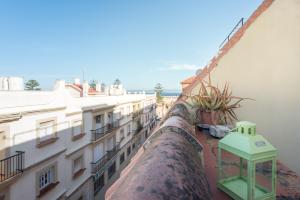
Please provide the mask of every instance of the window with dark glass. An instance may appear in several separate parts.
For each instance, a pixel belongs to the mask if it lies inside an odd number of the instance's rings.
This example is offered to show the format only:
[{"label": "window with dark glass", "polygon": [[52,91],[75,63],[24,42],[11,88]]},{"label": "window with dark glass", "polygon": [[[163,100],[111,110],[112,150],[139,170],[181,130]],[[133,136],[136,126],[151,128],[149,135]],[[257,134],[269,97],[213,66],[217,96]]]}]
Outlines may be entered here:
[{"label": "window with dark glass", "polygon": [[102,120],[102,116],[101,115],[97,115],[95,118],[96,123],[99,124],[100,124]]},{"label": "window with dark glass", "polygon": [[127,149],[127,155],[128,157],[131,153],[131,147],[130,145]]},{"label": "window with dark glass", "polygon": [[97,178],[95,179],[94,184],[94,190],[95,194],[99,191],[104,187],[104,174],[101,175]]},{"label": "window with dark glass", "polygon": [[125,158],[125,153],[123,152],[120,157],[120,164],[122,164],[124,162]]},{"label": "window with dark glass", "polygon": [[116,162],[114,162],[108,169],[108,177],[109,179],[113,176],[116,171]]}]

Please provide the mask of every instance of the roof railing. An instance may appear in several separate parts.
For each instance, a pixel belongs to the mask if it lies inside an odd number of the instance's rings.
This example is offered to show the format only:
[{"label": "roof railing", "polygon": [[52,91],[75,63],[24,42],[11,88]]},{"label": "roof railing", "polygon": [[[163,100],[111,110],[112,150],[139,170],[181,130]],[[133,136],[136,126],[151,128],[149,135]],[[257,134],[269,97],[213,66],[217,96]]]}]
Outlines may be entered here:
[{"label": "roof railing", "polygon": [[238,22],[234,27],[232,30],[220,45],[219,48],[220,49],[229,41],[231,37],[238,29],[239,28],[243,26],[244,24],[244,18],[241,18]]}]

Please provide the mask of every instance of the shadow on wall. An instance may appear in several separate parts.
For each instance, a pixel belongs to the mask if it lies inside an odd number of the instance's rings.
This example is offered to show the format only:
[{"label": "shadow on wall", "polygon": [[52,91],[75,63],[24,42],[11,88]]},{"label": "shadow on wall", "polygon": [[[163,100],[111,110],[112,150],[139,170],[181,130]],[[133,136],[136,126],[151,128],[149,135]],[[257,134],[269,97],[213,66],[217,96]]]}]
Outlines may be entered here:
[{"label": "shadow on wall", "polygon": [[[68,186],[72,188],[81,181],[90,175],[90,168],[88,160],[84,160],[86,153],[84,150],[79,150],[73,153],[74,149],[70,148],[84,143],[84,141],[91,141],[91,134],[84,133],[81,131],[75,134],[74,130],[82,130],[81,126],[70,127],[70,121],[60,123],[48,124],[46,122],[44,127],[41,122],[40,127],[33,129],[16,133],[13,132],[7,133],[1,139],[8,147],[0,149],[0,199],[7,199],[6,195],[10,194],[10,198],[19,200],[22,196],[25,199],[57,197],[61,192],[67,188],[65,184],[74,182]],[[16,127],[15,122],[7,122],[5,125],[1,123],[1,127],[7,127],[9,130],[11,126]],[[78,158],[83,160],[75,165],[73,161]],[[12,132],[15,129],[11,128]],[[12,135],[11,139],[9,135]],[[14,189],[10,192],[8,191]]]},{"label": "shadow on wall", "polygon": [[[153,105],[150,105],[145,108],[138,110],[137,119],[133,119],[133,114],[121,115],[113,115],[112,121],[104,125],[100,128],[85,133],[82,125],[74,126],[71,118],[63,122],[56,123],[58,118],[38,124],[37,128],[24,131],[17,131],[22,129],[23,123],[21,118],[16,121],[7,121],[0,124],[0,195],[0,199],[6,199],[5,195],[9,194],[9,186],[13,185],[13,192],[12,199],[24,197],[24,199],[33,199],[39,197],[56,197],[61,191],[65,191],[68,188],[72,188],[77,187],[79,182],[84,182],[84,180],[92,175],[93,164],[97,162],[93,157],[93,153],[90,148],[78,148],[91,143],[107,142],[108,141],[100,138],[108,137],[106,138],[113,138],[113,145],[104,150],[106,151],[100,160],[104,157],[112,157],[115,153],[121,141],[117,141],[117,135],[115,131],[119,128],[125,125],[120,121],[125,118],[134,122],[130,132],[125,132],[126,136],[133,131],[133,136],[140,130],[146,127],[154,128],[152,122],[141,124],[141,118],[146,115],[154,109]],[[91,185],[88,192],[90,196],[95,194]],[[21,194],[24,190],[29,191],[25,195]],[[37,117],[32,121],[37,121],[42,117]],[[81,160],[76,162],[77,158]],[[16,189],[20,191],[16,193]]]}]

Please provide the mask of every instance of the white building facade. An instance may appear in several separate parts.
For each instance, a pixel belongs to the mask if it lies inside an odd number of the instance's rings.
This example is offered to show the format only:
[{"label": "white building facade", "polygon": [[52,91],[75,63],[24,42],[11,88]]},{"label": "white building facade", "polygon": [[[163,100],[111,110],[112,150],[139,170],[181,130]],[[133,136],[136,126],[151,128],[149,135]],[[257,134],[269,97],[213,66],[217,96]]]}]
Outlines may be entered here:
[{"label": "white building facade", "polygon": [[126,94],[114,96],[91,94],[74,97],[63,81],[58,81],[54,91],[0,91],[0,200],[59,199],[103,199],[106,190],[118,177],[122,169],[129,163],[131,158],[144,141],[150,134],[155,124],[155,97],[142,94]]}]

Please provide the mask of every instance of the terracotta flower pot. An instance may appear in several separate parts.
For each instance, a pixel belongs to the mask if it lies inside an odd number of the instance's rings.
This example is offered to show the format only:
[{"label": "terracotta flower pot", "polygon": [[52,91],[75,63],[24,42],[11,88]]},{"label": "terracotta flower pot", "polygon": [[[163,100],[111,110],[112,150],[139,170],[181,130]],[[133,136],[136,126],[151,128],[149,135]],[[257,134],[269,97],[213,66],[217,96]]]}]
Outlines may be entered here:
[{"label": "terracotta flower pot", "polygon": [[216,125],[218,124],[220,116],[220,112],[218,111],[210,111],[210,112],[198,110],[198,118],[200,122],[201,123],[203,124]]}]

